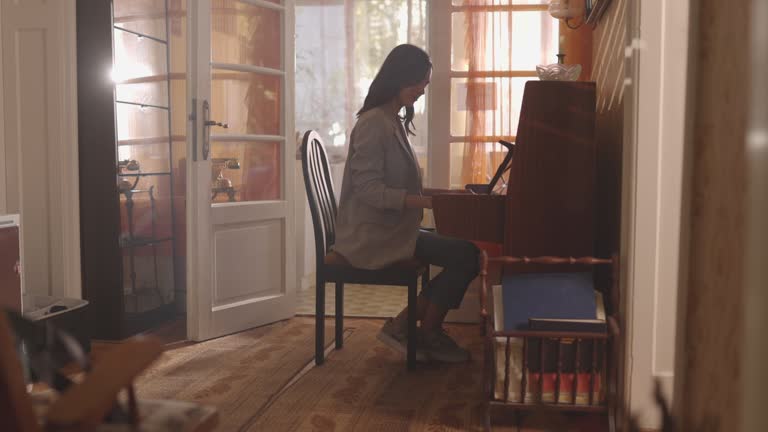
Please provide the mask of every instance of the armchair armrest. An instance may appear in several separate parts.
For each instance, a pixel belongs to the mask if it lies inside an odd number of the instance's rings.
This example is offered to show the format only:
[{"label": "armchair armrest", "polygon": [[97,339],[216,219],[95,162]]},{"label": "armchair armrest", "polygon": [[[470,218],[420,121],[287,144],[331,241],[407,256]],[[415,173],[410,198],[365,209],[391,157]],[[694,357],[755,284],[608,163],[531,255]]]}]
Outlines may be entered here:
[{"label": "armchair armrest", "polygon": [[47,419],[49,425],[61,428],[74,428],[78,430],[89,430],[99,424],[115,403],[119,391],[130,386],[136,376],[154,361],[163,351],[162,345],[158,340],[151,338],[142,338],[117,345],[99,357],[91,372],[87,374],[82,382],[69,388],[59,398],[49,409]]}]

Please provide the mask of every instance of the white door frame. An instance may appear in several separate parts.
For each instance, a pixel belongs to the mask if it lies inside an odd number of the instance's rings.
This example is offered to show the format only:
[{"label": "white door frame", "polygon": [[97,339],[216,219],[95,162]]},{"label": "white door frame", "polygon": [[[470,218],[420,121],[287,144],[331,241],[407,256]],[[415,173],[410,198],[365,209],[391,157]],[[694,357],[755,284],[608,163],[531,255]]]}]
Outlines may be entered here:
[{"label": "white door frame", "polygon": [[661,382],[665,396],[670,400],[673,396],[676,340],[675,336],[678,317],[677,293],[687,267],[686,231],[681,222],[688,206],[688,193],[684,176],[686,159],[690,157],[685,148],[689,51],[689,14],[690,0],[664,0],[657,2],[629,2],[630,43],[626,51],[631,60],[626,83],[630,87],[625,100],[625,126],[623,184],[622,248],[624,289],[627,307],[626,334],[626,396],[630,412],[637,416],[641,427],[658,428],[661,422],[653,395],[653,385],[655,378]]},{"label": "white door frame", "polygon": [[[8,214],[7,201],[6,165],[5,160],[7,162],[5,132],[5,111],[4,82],[4,67],[0,66],[0,161],[2,161],[0,164],[0,214]],[[0,4],[0,65],[2,65],[4,57],[3,48],[1,41],[4,30],[3,22],[4,18],[3,10],[4,6],[4,2]]]},{"label": "white door frame", "polygon": [[[199,330],[210,327],[210,309],[203,306],[210,303],[210,288],[212,284],[211,272],[196,270],[211,265],[207,255],[211,245],[210,235],[199,235],[198,226],[210,227],[211,214],[210,207],[210,200],[204,200],[201,204],[202,195],[197,191],[210,189],[210,181],[205,174],[211,172],[210,164],[195,164],[188,161],[201,157],[197,136],[203,132],[201,121],[188,121],[186,131],[187,140],[186,191],[187,222],[186,227],[187,249],[187,288],[187,338],[193,340],[202,340],[208,337]],[[209,41],[207,46],[198,46],[197,33],[210,29],[210,14],[199,14],[199,9],[189,3],[187,14],[188,25],[187,40],[188,83],[197,83],[199,71],[210,66],[210,38],[202,39]],[[201,112],[197,85],[188,85],[186,111],[190,115],[194,115],[196,120]]]},{"label": "white door frame", "polygon": [[64,44],[62,48],[60,84],[63,89],[61,104],[62,108],[62,115],[59,121],[65,138],[60,153],[61,172],[62,212],[62,238],[64,254],[64,289],[60,293],[55,286],[52,294],[82,299],[80,240],[79,179],[79,142],[78,127],[76,25],[76,0],[57,1],[62,22],[60,42]]},{"label": "white door frame", "polygon": [[768,72],[768,32],[762,21],[768,14],[768,4],[763,0],[752,0],[752,32],[750,53],[752,62],[751,101],[749,128],[747,132],[746,154],[748,166],[746,205],[747,225],[745,232],[746,237],[744,252],[745,265],[744,284],[744,312],[742,377],[742,393],[741,432],[768,430],[768,414],[764,402],[765,384],[768,380],[768,370],[765,366],[765,360],[768,355],[768,340],[765,336],[768,325],[768,318],[765,313],[768,307],[768,272],[765,265],[765,258],[768,254],[768,201],[765,196],[768,188],[768,86],[764,78]]},{"label": "white door frame", "polygon": [[448,189],[450,185],[450,145],[451,141],[450,124],[450,110],[444,107],[450,107],[451,99],[451,49],[452,43],[451,12],[450,1],[441,0],[427,2],[428,30],[428,35],[442,35],[442,38],[428,37],[429,51],[433,67],[432,77],[428,92],[427,106],[428,124],[440,126],[430,128],[428,139],[428,186],[438,188]]}]

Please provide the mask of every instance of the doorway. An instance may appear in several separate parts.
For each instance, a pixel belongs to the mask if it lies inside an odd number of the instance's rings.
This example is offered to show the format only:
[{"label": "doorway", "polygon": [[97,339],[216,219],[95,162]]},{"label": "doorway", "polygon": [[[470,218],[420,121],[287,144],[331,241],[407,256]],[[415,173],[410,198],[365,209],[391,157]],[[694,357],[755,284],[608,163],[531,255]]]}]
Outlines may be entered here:
[{"label": "doorway", "polygon": [[293,268],[292,209],[293,167],[291,135],[293,102],[292,53],[288,29],[293,30],[292,1],[236,0],[207,1],[155,0],[77,0],[81,216],[83,255],[83,297],[89,301],[95,339],[119,339],[174,323],[181,337],[202,340],[293,316],[293,281],[288,272]]}]

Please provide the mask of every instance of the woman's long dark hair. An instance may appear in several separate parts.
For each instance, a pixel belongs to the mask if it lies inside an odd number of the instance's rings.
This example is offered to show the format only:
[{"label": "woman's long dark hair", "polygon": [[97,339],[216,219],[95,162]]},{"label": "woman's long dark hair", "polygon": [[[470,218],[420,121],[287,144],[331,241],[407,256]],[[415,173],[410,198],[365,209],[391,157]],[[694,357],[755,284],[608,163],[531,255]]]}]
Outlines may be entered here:
[{"label": "woman's long dark hair", "polygon": [[[432,67],[429,55],[422,49],[410,44],[403,44],[397,46],[389,53],[370,86],[362,108],[357,113],[357,117],[369,110],[392,101],[404,87],[412,86],[424,80]],[[403,118],[406,132],[414,136],[412,128],[414,113],[414,106],[405,106],[406,112]]]}]

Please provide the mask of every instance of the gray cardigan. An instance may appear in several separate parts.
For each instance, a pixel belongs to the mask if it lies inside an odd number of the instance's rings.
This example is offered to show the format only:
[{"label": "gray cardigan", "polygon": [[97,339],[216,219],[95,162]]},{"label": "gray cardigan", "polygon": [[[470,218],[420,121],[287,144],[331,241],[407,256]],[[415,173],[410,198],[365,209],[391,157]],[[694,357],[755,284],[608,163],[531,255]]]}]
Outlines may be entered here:
[{"label": "gray cardigan", "polygon": [[333,250],[342,255],[355,267],[367,269],[380,269],[401,260],[413,257],[417,236],[423,213],[422,209],[405,209],[404,202],[406,194],[422,194],[422,181],[418,165],[400,120],[380,108],[374,108],[361,115],[351,133],[347,160],[344,173],[336,223],[336,239]]}]

